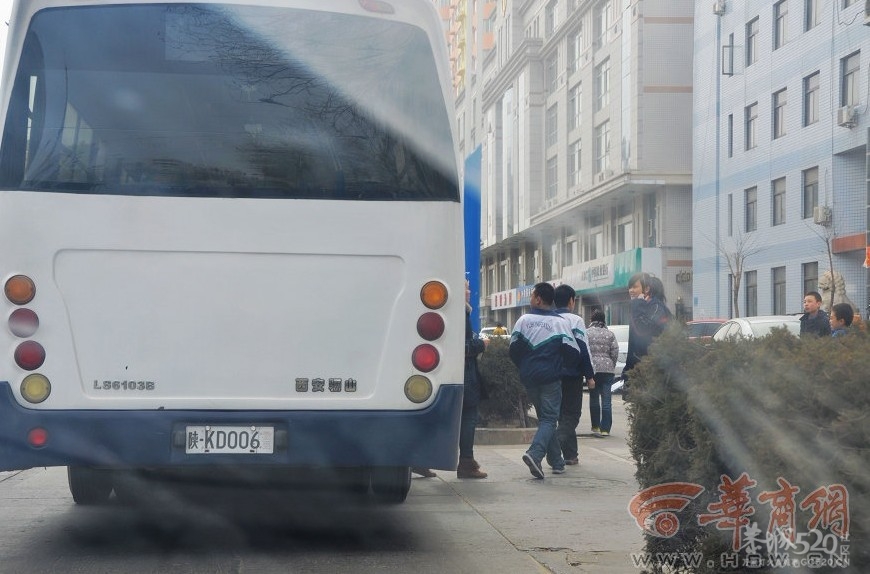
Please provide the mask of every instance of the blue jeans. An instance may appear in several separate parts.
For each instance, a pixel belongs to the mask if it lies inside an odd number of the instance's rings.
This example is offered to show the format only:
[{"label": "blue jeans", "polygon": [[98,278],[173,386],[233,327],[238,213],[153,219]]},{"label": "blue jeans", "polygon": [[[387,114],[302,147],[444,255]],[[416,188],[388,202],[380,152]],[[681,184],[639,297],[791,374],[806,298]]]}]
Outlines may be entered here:
[{"label": "blue jeans", "polygon": [[610,432],[612,425],[612,394],[611,390],[614,380],[614,373],[595,373],[594,377],[595,383],[595,388],[589,390],[591,423],[592,427],[598,427],[602,431]]},{"label": "blue jeans", "polygon": [[565,464],[556,432],[557,424],[560,412],[562,395],[562,385],[560,380],[549,383],[525,387],[526,392],[536,411],[538,419],[538,427],[527,453],[539,464],[546,457],[548,464],[555,469],[564,468]]}]

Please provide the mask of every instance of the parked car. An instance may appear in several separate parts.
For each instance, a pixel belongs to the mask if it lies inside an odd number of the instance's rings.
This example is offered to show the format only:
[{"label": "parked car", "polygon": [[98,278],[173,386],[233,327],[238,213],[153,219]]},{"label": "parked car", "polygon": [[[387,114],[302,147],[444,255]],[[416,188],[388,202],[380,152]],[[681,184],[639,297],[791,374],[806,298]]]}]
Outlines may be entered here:
[{"label": "parked car", "polygon": [[627,358],[629,325],[611,325],[607,328],[614,333],[619,346],[619,354],[616,366],[614,372],[615,379],[620,378]]},{"label": "parked car", "polygon": [[494,335],[493,332],[496,327],[485,327],[480,330],[479,335],[480,339],[500,338],[505,339],[509,339],[511,335]]},{"label": "parked car", "polygon": [[800,318],[796,315],[772,315],[770,316],[759,316],[736,318],[731,319],[722,324],[713,336],[713,341],[722,341],[734,338],[760,338],[770,334],[771,330],[778,327],[784,327],[797,337],[800,331]]},{"label": "parked car", "polygon": [[703,343],[708,343],[712,341],[712,337],[727,319],[704,319],[688,321],[686,324],[686,331],[688,339]]}]

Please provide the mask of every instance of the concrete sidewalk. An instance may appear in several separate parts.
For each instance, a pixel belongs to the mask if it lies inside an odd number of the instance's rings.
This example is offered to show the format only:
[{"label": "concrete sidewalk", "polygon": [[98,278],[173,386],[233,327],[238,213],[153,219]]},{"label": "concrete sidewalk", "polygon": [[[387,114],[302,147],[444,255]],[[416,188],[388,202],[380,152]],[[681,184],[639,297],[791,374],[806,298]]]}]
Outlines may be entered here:
[{"label": "concrete sidewalk", "polygon": [[[643,535],[627,510],[628,502],[639,490],[634,476],[635,468],[626,440],[628,432],[624,404],[619,396],[613,400],[614,422],[611,437],[595,438],[589,430],[588,406],[584,400],[584,412],[578,427],[580,464],[566,467],[566,474],[553,475],[544,463],[545,480],[534,479],[521,459],[528,445],[526,440],[512,444],[475,445],[475,457],[490,477],[484,480],[457,480],[455,472],[437,471],[439,479],[443,481],[518,550],[527,553],[547,571],[558,573],[587,572],[621,574],[636,572],[631,554],[643,552]],[[500,432],[499,437],[526,438],[530,429],[513,429],[513,434]],[[413,492],[428,479],[415,479]]]}]

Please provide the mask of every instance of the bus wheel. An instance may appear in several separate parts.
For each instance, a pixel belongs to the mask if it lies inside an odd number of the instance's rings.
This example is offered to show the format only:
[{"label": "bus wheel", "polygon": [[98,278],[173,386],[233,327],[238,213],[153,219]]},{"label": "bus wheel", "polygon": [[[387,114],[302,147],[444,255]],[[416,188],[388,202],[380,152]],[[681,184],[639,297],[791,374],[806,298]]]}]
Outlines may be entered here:
[{"label": "bus wheel", "polygon": [[410,467],[376,467],[371,469],[371,487],[376,500],[381,503],[396,504],[404,502],[410,489],[411,481],[411,471]]},{"label": "bus wheel", "polygon": [[103,504],[108,501],[113,488],[111,471],[103,469],[97,469],[89,467],[81,467],[69,466],[68,471],[68,483],[74,502],[81,505],[92,505]]}]

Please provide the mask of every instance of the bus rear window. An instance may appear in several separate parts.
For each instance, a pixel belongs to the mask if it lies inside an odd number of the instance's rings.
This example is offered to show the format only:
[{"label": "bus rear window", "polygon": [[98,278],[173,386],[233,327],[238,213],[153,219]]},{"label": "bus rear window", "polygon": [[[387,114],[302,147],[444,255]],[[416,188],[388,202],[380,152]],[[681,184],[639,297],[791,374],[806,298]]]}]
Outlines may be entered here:
[{"label": "bus rear window", "polygon": [[197,4],[149,4],[47,9],[33,17],[16,76],[0,150],[0,189],[102,194],[357,200],[459,201],[450,121],[429,40],[423,31],[409,24],[369,17],[282,8]]}]

